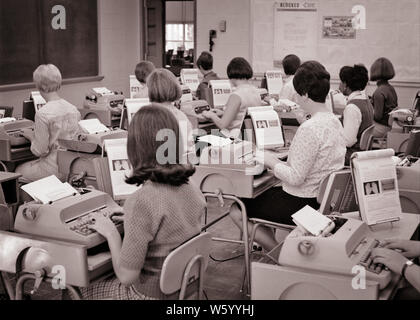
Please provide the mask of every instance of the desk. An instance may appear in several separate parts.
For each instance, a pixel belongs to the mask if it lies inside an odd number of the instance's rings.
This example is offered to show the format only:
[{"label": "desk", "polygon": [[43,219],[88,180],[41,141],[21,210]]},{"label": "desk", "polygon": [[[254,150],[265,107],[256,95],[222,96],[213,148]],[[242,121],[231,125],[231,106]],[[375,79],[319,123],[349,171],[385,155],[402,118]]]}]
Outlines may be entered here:
[{"label": "desk", "polygon": [[[251,289],[252,299],[258,300],[263,299],[270,300],[282,298],[286,295],[290,299],[345,299],[356,300],[375,299],[384,300],[392,298],[394,291],[398,288],[400,277],[394,274],[390,284],[384,289],[378,292],[378,284],[368,280],[366,290],[353,290],[351,286],[351,280],[354,275],[341,275],[305,269],[305,265],[300,268],[290,268],[266,263],[254,262],[251,265],[252,278],[251,281]],[[420,222],[420,215],[403,213],[399,222],[390,223],[374,226],[370,228],[374,235],[378,239],[393,238],[410,239],[416,230]],[[324,283],[328,283],[327,290],[313,286],[314,290],[309,291],[305,284],[310,284]],[[280,287],[284,287],[284,281],[288,281],[293,277],[301,280],[292,282],[284,292]],[[359,213],[350,213],[345,217],[350,218],[357,218]],[[299,293],[292,293],[288,292],[290,288]]]}]

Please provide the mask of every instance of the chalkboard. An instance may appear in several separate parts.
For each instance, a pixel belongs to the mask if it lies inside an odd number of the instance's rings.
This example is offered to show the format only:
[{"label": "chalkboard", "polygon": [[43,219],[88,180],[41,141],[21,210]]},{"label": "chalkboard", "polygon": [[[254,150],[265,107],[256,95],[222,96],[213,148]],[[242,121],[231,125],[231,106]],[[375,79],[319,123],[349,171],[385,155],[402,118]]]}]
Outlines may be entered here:
[{"label": "chalkboard", "polygon": [[0,85],[17,84],[21,83],[32,82],[32,74],[39,64],[50,63],[55,64],[61,71],[64,79],[93,76],[98,75],[98,17],[97,0],[0,0]]},{"label": "chalkboard", "polygon": [[[362,63],[369,68],[378,57],[386,57],[391,60],[396,70],[395,80],[407,82],[420,82],[420,0],[324,0],[251,0],[251,44],[252,52],[251,59],[255,73],[261,73],[270,70],[282,60],[285,56],[276,56],[275,52],[290,53],[297,48],[304,47],[298,43],[290,43],[293,39],[293,35],[287,38],[287,30],[283,29],[290,27],[284,20],[276,23],[276,17],[275,10],[276,6],[283,6],[285,12],[290,11],[290,18],[294,14],[293,10],[297,3],[301,3],[306,6],[307,11],[312,8],[316,8],[315,32],[309,25],[309,20],[305,20],[303,24],[295,22],[294,35],[299,42],[303,39],[298,37],[307,35],[309,39],[314,34],[315,42],[302,60],[310,59],[317,60],[324,64],[333,78],[337,79],[340,68],[345,65],[351,65],[355,63]],[[352,11],[356,5],[363,6],[365,15],[365,29],[356,30],[355,37],[324,37],[323,28],[326,19],[330,17],[351,17],[355,15]],[[288,44],[275,42],[276,34],[288,40]],[[282,30],[276,30],[276,26],[283,26]],[[305,13],[299,13],[298,20]],[[310,11],[306,15],[311,16]],[[290,10],[286,7],[290,5]]]}]

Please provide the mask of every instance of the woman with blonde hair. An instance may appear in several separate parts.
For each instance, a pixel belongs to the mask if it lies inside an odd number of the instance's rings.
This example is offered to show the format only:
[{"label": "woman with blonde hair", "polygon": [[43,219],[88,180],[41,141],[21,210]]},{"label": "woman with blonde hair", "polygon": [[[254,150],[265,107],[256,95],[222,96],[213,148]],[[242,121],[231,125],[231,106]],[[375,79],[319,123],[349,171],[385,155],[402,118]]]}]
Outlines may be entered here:
[{"label": "woman with blonde hair", "polygon": [[21,134],[31,142],[31,152],[39,158],[33,161],[27,162],[17,167],[16,172],[22,174],[22,182],[32,182],[55,174],[62,181],[65,177],[59,174],[57,161],[58,139],[65,139],[70,140],[75,138],[79,132],[79,123],[81,116],[77,108],[59,96],[58,92],[61,86],[62,81],[62,77],[58,68],[51,64],[47,65],[40,65],[34,72],[33,77],[36,87],[47,103],[39,110],[35,113],[35,123],[34,130],[24,130]]}]

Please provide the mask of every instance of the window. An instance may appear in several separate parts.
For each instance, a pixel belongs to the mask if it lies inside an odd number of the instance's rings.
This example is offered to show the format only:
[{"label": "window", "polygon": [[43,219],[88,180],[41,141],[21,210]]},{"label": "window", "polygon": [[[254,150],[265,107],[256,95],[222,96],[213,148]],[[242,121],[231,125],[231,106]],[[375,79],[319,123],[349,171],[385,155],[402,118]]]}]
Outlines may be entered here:
[{"label": "window", "polygon": [[166,46],[165,51],[174,50],[175,53],[179,48],[183,48],[185,52],[191,49],[194,49],[194,24],[190,23],[185,24],[179,23],[167,23],[166,26]]}]

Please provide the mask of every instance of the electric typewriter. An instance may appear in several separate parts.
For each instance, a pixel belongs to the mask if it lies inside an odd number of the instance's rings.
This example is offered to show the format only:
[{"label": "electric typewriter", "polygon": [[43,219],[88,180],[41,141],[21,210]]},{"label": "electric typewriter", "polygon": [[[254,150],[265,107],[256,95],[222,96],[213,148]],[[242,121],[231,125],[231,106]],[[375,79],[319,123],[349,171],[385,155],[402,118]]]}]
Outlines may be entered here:
[{"label": "electric typewriter", "polygon": [[23,119],[19,120],[13,118],[9,118],[12,120],[6,122],[0,123],[0,161],[6,161],[11,162],[30,159],[34,157],[30,149],[31,145],[30,141],[25,138],[21,133],[23,129],[34,129],[34,122],[30,120]]}]

